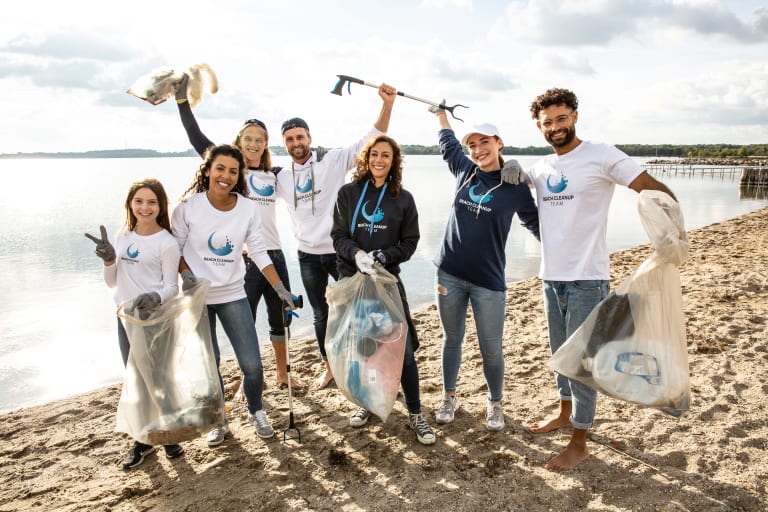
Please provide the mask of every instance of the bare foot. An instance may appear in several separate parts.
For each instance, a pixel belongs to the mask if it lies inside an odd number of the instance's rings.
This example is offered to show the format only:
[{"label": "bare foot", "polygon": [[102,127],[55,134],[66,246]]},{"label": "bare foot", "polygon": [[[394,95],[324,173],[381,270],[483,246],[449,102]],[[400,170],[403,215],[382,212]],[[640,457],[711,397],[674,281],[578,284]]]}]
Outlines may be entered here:
[{"label": "bare foot", "polygon": [[[302,389],[306,388],[306,384],[302,381],[298,379],[291,376],[291,388],[295,390]],[[281,389],[287,388],[288,380],[287,375],[279,375],[277,378],[277,387]]]},{"label": "bare foot", "polygon": [[559,454],[550,460],[545,466],[546,469],[552,471],[566,471],[574,468],[589,457],[589,451],[586,445],[579,446],[571,440],[565,449]]},{"label": "bare foot", "polygon": [[238,402],[245,402],[246,398],[244,392],[244,381],[242,378],[241,380],[237,390],[236,391],[233,396],[233,401]]},{"label": "bare foot", "polygon": [[327,387],[333,379],[333,375],[329,369],[327,369],[313,382],[313,387],[318,390]]},{"label": "bare foot", "polygon": [[569,419],[569,416],[564,417],[557,415],[529,424],[528,430],[532,433],[544,433],[572,426]]}]

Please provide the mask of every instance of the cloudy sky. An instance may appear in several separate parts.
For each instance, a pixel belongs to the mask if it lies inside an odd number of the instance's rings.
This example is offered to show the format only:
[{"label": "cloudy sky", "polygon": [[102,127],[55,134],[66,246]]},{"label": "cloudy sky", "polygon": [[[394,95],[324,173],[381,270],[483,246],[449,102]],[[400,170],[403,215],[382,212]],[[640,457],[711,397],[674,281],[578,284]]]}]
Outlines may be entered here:
[{"label": "cloudy sky", "polygon": [[[212,65],[221,83],[219,94],[206,96],[195,112],[204,131],[213,141],[228,142],[245,118],[257,117],[265,121],[278,145],[280,122],[296,115],[308,120],[316,145],[337,146],[351,142],[375,120],[380,103],[374,89],[358,85],[341,97],[330,94],[339,73],[375,83],[386,82],[413,96],[471,106],[460,114],[467,123],[453,122],[459,134],[474,122],[490,121],[498,125],[507,145],[546,145],[527,112],[533,97],[553,86],[571,88],[580,98],[579,134],[582,138],[616,143],[673,144],[704,143],[768,143],[768,2],[703,0],[552,0],[507,1],[438,0],[370,2],[362,0],[289,1],[241,0],[210,2],[105,2],[74,0],[59,2],[29,0],[4,4],[0,26],[0,153],[131,148],[182,151],[189,147],[172,101],[154,107],[124,92],[140,76],[163,65],[179,70],[199,61]],[[422,103],[398,97],[389,133],[403,144],[434,144],[437,123]]]}]

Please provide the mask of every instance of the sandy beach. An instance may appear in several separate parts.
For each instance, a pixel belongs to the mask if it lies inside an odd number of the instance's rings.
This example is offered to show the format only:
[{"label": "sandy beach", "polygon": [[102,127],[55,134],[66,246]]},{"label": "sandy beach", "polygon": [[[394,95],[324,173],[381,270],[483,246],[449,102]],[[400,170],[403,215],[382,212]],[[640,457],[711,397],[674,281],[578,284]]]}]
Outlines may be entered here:
[{"label": "sandy beach", "polygon": [[[526,511],[629,510],[670,511],[755,511],[768,509],[768,401],[766,316],[768,309],[768,213],[766,209],[690,232],[691,257],[680,267],[687,332],[692,398],[691,410],[680,419],[600,395],[590,443],[591,457],[574,470],[563,473],[548,472],[543,465],[566,445],[570,430],[533,435],[525,428],[530,422],[556,410],[557,400],[552,376],[546,364],[549,355],[539,280],[534,278],[509,286],[506,323],[505,431],[488,434],[484,422],[486,390],[472,321],[468,321],[458,392],[462,406],[453,425],[434,425],[434,412],[441,396],[440,326],[434,305],[413,312],[422,347],[416,354],[420,364],[423,407],[439,438],[434,446],[421,446],[407,426],[407,414],[401,398],[385,425],[375,418],[363,429],[351,429],[347,419],[353,408],[336,387],[294,396],[293,406],[303,442],[283,441],[282,431],[288,424],[288,391],[276,387],[272,350],[263,350],[266,383],[265,407],[279,436],[264,442],[247,422],[245,404],[230,400],[240,378],[234,360],[222,364],[232,433],[223,445],[210,449],[201,438],[186,443],[184,456],[169,461],[161,451],[149,456],[144,464],[126,473],[120,466],[132,440],[113,431],[120,385],[0,416],[0,511],[387,511],[412,510],[475,511],[516,510]],[[314,339],[295,339],[290,341],[294,374],[308,382],[322,370]],[[647,245],[612,254],[612,287],[620,283],[651,253]]]}]

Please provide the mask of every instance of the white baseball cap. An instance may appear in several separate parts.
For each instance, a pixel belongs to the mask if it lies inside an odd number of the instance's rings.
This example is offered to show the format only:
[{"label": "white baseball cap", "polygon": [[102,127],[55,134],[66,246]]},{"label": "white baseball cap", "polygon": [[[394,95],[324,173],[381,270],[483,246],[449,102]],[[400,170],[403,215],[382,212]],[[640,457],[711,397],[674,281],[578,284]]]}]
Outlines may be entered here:
[{"label": "white baseball cap", "polygon": [[496,136],[500,138],[499,132],[496,126],[489,123],[483,123],[474,125],[470,131],[462,138],[462,144],[466,145],[468,138],[473,135],[477,134],[487,136]]}]

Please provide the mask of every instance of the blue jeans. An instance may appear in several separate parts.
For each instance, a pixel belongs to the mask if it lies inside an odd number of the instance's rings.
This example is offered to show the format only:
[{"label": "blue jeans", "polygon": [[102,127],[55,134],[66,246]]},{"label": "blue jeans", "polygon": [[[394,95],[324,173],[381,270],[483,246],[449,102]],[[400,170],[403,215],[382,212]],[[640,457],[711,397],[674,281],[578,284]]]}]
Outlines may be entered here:
[{"label": "blue jeans", "polygon": [[325,297],[329,276],[335,280],[339,278],[336,262],[336,253],[318,255],[298,251],[300,271],[304,288],[313,311],[314,319],[314,329],[318,345],[323,361],[327,360],[325,345],[325,340],[329,308]]},{"label": "blue jeans", "polygon": [[[543,281],[544,306],[547,317],[551,354],[554,354],[564,343],[583,323],[597,304],[601,302],[609,293],[609,282],[605,280],[580,280],[578,281]],[[573,426],[578,429],[591,429],[595,414],[597,394],[594,389],[574,379],[570,379],[555,372],[555,377],[559,398],[564,401],[572,400],[572,412],[570,420]]]},{"label": "blue jeans", "polygon": [[[259,345],[252,314],[247,299],[244,298],[233,302],[209,305],[207,307],[214,353],[218,370],[220,362],[220,352],[216,332],[216,316],[220,319],[225,332],[229,339],[236,356],[240,369],[243,374],[243,391],[247,401],[249,413],[253,413],[263,408],[262,397],[264,380]],[[223,394],[224,387],[222,378],[219,370],[219,378]]]},{"label": "blue jeans", "polygon": [[462,353],[462,347],[465,331],[465,321],[468,304],[472,304],[478,341],[483,361],[483,369],[489,391],[489,398],[494,401],[503,399],[503,382],[505,366],[502,344],[506,292],[481,287],[455,277],[438,268],[436,300],[443,333],[442,360],[443,384],[445,392],[455,392]]},{"label": "blue jeans", "polygon": [[[267,307],[267,317],[270,329],[270,340],[274,342],[285,342],[285,330],[283,322],[284,309],[281,300],[268,281],[263,275],[259,269],[246,255],[245,258],[246,272],[244,282],[244,287],[254,320],[256,316],[258,303],[263,297]],[[277,273],[285,287],[290,290],[289,276],[283,250],[271,250],[267,252]],[[290,314],[286,320],[290,326],[291,317]]]},{"label": "blue jeans", "polygon": [[403,367],[401,377],[401,384],[407,408],[410,413],[421,413],[419,377],[418,368],[414,353],[412,341],[413,337],[411,332],[409,331],[406,342]]}]

